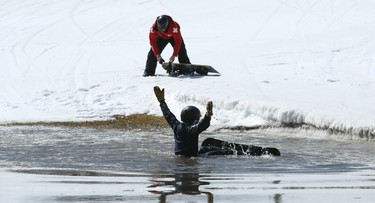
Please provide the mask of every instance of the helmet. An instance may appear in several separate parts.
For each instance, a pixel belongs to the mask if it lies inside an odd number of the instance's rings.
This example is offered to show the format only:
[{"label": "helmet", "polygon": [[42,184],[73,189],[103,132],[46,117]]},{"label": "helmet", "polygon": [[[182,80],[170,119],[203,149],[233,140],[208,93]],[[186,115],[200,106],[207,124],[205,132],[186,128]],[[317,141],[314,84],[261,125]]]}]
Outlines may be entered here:
[{"label": "helmet", "polygon": [[189,124],[193,124],[196,120],[197,122],[201,116],[200,110],[197,107],[193,106],[188,106],[184,108],[183,108],[181,112],[181,120],[185,123]]},{"label": "helmet", "polygon": [[157,27],[159,31],[166,31],[168,28],[170,24],[169,19],[169,17],[165,15],[162,15],[158,17],[157,20]]}]

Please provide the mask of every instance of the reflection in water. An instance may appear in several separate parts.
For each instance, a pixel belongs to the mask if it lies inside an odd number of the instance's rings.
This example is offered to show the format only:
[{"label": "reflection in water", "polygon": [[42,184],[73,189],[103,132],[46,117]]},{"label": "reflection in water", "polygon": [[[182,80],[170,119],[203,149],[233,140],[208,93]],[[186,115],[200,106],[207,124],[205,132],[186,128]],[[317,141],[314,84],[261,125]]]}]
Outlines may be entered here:
[{"label": "reflection in water", "polygon": [[[150,193],[159,195],[159,202],[163,203],[167,202],[167,197],[169,196],[181,194],[186,195],[207,195],[206,201],[209,203],[214,203],[214,197],[212,193],[208,191],[202,191],[199,187],[203,185],[210,185],[210,182],[199,180],[202,178],[206,178],[198,173],[189,173],[185,172],[183,173],[176,173],[172,175],[158,175],[153,177],[150,181],[152,184],[147,188],[152,188],[152,190],[149,190]],[[272,198],[275,203],[282,203],[282,194],[275,193]],[[272,184],[279,184],[277,181]],[[221,178],[216,178],[217,180]]]},{"label": "reflection in water", "polygon": [[177,157],[174,159],[175,165],[183,165],[183,167],[178,167],[181,169],[189,169],[187,170],[178,170],[174,173],[169,175],[164,175],[156,174],[150,181],[152,184],[148,187],[153,189],[148,191],[151,193],[160,195],[159,199],[161,203],[166,202],[168,196],[179,194],[188,195],[201,195],[203,194],[207,196],[207,203],[213,203],[213,194],[209,192],[200,190],[199,187],[202,185],[209,185],[210,183],[206,181],[201,181],[200,178],[202,177],[199,173],[200,164],[199,160],[194,158]]},{"label": "reflection in water", "polygon": [[[192,158],[176,157],[170,164],[176,166],[174,169],[175,173],[155,173],[148,182],[151,184],[147,187],[149,189],[148,192],[154,194],[159,195],[159,202],[164,203],[168,201],[166,200],[172,201],[176,198],[182,198],[178,195],[202,196],[206,196],[206,202],[210,203],[214,203],[214,196],[210,188],[218,188],[223,187],[223,185],[216,187],[215,182],[202,181],[202,179],[206,181],[208,176],[213,180],[225,181],[232,180],[241,180],[238,182],[239,186],[239,190],[243,189],[243,183],[247,181],[245,177],[237,178],[239,177],[215,177],[213,178],[209,175],[202,175],[202,167],[204,164],[201,159]],[[282,194],[275,193],[272,196],[273,201],[276,203],[283,203]],[[270,183],[277,185],[281,183],[281,180],[275,180]],[[210,187],[205,187],[206,189],[202,190],[199,186],[207,186],[210,185]],[[194,202],[193,198],[190,198],[189,201]],[[248,184],[254,184],[251,180]],[[204,170],[204,174],[206,174],[207,170]],[[199,202],[203,201],[200,198]],[[250,189],[254,187],[249,186]]]},{"label": "reflection in water", "polygon": [[275,203],[282,203],[282,194],[275,194],[273,198]]},{"label": "reflection in water", "polygon": [[200,175],[197,173],[175,173],[172,178],[171,180],[165,179],[166,180],[159,179],[161,178],[150,180],[153,184],[149,186],[149,188],[166,187],[173,187],[173,190],[166,190],[162,191],[154,190],[149,190],[151,193],[160,195],[160,201],[161,203],[166,202],[168,194],[169,195],[181,194],[192,195],[199,195],[203,194],[207,195],[207,201],[208,203],[212,203],[213,201],[213,197],[212,193],[200,190],[198,186],[205,185],[209,185],[209,182],[204,181],[200,181]]}]

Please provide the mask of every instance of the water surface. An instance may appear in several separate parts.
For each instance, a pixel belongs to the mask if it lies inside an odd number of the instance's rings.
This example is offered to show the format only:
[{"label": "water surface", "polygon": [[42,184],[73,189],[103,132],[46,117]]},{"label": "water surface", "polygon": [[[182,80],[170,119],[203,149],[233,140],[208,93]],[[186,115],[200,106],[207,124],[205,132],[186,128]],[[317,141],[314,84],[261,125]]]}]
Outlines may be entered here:
[{"label": "water surface", "polygon": [[178,157],[173,154],[173,138],[171,130],[153,132],[110,130],[99,130],[88,128],[68,128],[37,126],[2,126],[0,132],[0,176],[3,181],[0,185],[0,191],[5,191],[0,200],[11,202],[75,202],[121,202],[125,201],[138,202],[234,202],[299,202],[310,200],[328,202],[368,202],[375,197],[375,175],[374,171],[375,149],[373,142],[363,141],[323,139],[313,139],[301,136],[262,132],[252,132],[224,131],[205,133],[201,134],[200,143],[204,138],[211,137],[238,143],[277,147],[281,152],[281,157],[263,156],[259,157],[247,156],[223,156],[188,158]]}]

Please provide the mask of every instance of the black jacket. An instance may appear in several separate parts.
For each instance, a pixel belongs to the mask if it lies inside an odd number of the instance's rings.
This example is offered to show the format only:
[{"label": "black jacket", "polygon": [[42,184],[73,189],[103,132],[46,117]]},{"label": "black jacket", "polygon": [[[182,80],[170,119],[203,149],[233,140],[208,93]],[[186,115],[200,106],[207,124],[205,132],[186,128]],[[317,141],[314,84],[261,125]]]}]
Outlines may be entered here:
[{"label": "black jacket", "polygon": [[198,138],[199,134],[208,128],[210,124],[211,117],[205,115],[203,119],[202,119],[196,124],[191,125],[178,121],[173,113],[169,109],[165,101],[161,101],[160,106],[164,116],[169,124],[172,128],[174,132],[175,150],[175,154],[190,157],[194,156],[198,156]]}]

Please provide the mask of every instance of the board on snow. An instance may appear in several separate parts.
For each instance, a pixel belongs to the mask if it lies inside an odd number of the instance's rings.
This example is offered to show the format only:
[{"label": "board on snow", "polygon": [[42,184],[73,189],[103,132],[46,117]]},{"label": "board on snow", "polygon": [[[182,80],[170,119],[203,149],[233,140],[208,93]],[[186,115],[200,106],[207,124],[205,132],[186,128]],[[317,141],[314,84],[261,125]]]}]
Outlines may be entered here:
[{"label": "board on snow", "polygon": [[182,63],[176,63],[164,62],[166,63],[162,63],[162,67],[167,71],[167,73],[173,76],[184,75],[193,75],[196,73],[198,73],[200,75],[208,75],[208,73],[212,73],[216,75],[220,75],[220,73],[211,66],[207,65],[190,64]]},{"label": "board on snow", "polygon": [[[246,145],[234,143],[232,143],[213,138],[207,138],[203,142],[202,141],[200,154],[207,155],[234,155],[232,154],[241,155],[248,155],[257,156],[266,155],[281,156],[280,152],[277,148],[267,147],[262,147],[251,145]],[[216,147],[211,149],[210,148],[211,146]]]}]

